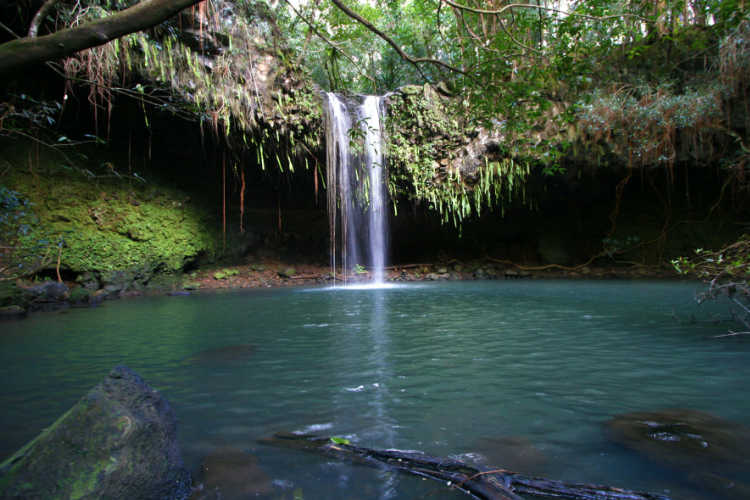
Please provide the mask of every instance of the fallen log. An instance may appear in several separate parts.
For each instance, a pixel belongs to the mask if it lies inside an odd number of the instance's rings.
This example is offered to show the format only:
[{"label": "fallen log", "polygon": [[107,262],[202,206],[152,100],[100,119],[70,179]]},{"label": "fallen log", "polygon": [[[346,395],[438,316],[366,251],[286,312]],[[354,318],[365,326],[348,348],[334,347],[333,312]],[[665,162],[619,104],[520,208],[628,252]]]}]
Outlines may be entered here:
[{"label": "fallen log", "polygon": [[304,434],[276,433],[270,438],[259,440],[262,444],[308,451],[364,465],[383,467],[418,476],[442,481],[450,488],[457,489],[479,500],[524,500],[520,495],[530,495],[538,497],[564,498],[574,500],[670,500],[666,495],[642,492],[595,484],[573,483],[528,476],[502,469],[479,468],[451,458],[432,457],[419,452],[395,450],[379,450],[356,446],[343,439]]}]

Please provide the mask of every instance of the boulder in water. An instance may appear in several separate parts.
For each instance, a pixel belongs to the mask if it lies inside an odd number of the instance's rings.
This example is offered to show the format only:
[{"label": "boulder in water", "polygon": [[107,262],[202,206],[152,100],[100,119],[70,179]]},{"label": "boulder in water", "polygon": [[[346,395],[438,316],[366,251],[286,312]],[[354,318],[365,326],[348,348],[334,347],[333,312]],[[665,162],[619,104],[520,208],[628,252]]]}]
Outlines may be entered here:
[{"label": "boulder in water", "polygon": [[548,458],[527,438],[520,436],[504,436],[502,437],[489,437],[481,438],[475,445],[475,451],[485,458],[487,466],[499,466],[514,471],[530,473],[537,473],[548,462]]},{"label": "boulder in water", "polygon": [[101,498],[131,500],[168,499],[185,499],[190,491],[190,475],[184,467],[177,444],[175,418],[167,401],[126,366],[118,366],[74,406],[41,434],[0,465],[0,499],[23,498],[63,499],[74,498]]},{"label": "boulder in water", "polygon": [[685,478],[694,484],[720,494],[720,498],[741,499],[748,498],[750,487],[747,483],[747,472],[750,468],[750,428],[700,411],[687,409],[668,409],[660,411],[629,413],[617,416],[607,423],[608,433],[612,440],[657,462],[667,465],[683,472]]},{"label": "boulder in water", "polygon": [[257,465],[257,460],[253,455],[232,447],[220,448],[206,456],[202,461],[199,476],[199,485],[191,496],[191,500],[214,500],[241,499],[263,495],[269,495],[272,491],[272,483],[270,477]]},{"label": "boulder in water", "polygon": [[749,429],[741,425],[721,419],[710,414],[695,410],[683,409],[668,409],[663,411],[629,413],[617,416],[608,422],[608,430],[613,440],[627,447],[648,455],[653,458],[679,465],[698,460],[733,462],[747,460],[750,456],[750,434]]},{"label": "boulder in water", "polygon": [[68,298],[69,290],[67,286],[63,283],[52,281],[48,281],[34,285],[24,289],[25,293],[33,304],[58,303],[64,301]]}]

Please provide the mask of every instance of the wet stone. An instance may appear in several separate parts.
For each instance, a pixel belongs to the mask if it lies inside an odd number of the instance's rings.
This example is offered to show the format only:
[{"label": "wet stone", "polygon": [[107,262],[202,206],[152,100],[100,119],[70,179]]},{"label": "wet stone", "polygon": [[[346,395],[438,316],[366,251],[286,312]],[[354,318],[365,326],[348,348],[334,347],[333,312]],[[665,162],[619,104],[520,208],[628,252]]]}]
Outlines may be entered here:
[{"label": "wet stone", "polygon": [[669,409],[653,412],[635,412],[616,416],[606,424],[608,435],[614,442],[683,473],[685,478],[692,483],[719,494],[719,498],[735,499],[746,498],[750,487],[747,483],[747,472],[750,468],[750,428],[701,411],[686,409]]},{"label": "wet stone", "polygon": [[534,474],[548,462],[548,458],[533,443],[530,439],[522,436],[502,436],[500,437],[488,437],[480,438],[475,444],[473,448],[484,460],[489,467],[500,467],[519,472]]},{"label": "wet stone", "polygon": [[184,467],[176,439],[176,420],[168,402],[137,375],[126,367],[118,366],[75,405],[37,437],[0,465],[0,499],[31,498],[57,499],[80,498],[103,498],[119,500],[182,499],[189,494],[190,476]]}]

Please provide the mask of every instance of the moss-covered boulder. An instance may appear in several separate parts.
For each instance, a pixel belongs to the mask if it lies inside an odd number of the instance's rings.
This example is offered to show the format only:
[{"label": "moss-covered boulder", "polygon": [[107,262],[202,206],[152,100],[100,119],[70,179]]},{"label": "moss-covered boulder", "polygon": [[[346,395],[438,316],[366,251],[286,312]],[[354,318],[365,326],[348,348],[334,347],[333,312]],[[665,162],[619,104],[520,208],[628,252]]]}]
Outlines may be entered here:
[{"label": "moss-covered boulder", "polygon": [[65,301],[69,296],[69,288],[63,283],[55,281],[43,281],[45,282],[32,284],[27,287],[22,287],[23,292],[28,298],[31,303],[41,308],[45,304],[56,304]]},{"label": "moss-covered boulder", "polygon": [[0,498],[61,499],[77,498],[140,499],[182,499],[188,496],[190,489],[190,475],[184,467],[175,437],[176,427],[175,418],[167,401],[126,366],[118,366],[111,371],[104,381],[95,387],[64,415],[32,441],[0,465]]},{"label": "moss-covered boulder", "polygon": [[278,276],[282,278],[287,279],[292,278],[296,273],[296,269],[292,267],[287,267],[289,268],[282,269],[277,272]]}]

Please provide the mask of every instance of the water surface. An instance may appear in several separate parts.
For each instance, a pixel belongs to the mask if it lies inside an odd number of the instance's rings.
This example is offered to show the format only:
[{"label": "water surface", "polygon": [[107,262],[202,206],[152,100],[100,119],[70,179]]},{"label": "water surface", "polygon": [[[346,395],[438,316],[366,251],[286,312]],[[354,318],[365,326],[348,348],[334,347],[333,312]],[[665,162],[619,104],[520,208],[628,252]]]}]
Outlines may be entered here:
[{"label": "water surface", "polygon": [[195,470],[205,455],[226,446],[252,453],[273,484],[271,498],[290,498],[295,489],[307,499],[342,498],[465,498],[434,483],[341,463],[295,451],[262,446],[256,440],[279,431],[311,431],[348,438],[360,445],[378,448],[419,449],[436,456],[453,455],[554,478],[652,490],[697,493],[680,474],[609,442],[602,424],[618,413],[687,407],[746,424],[750,402],[745,384],[750,377],[750,341],[710,338],[726,331],[728,325],[687,321],[691,315],[703,320],[722,310],[697,309],[692,299],[698,284],[653,282],[508,281],[439,283],[380,289],[286,289],[116,301],[97,308],[34,315],[25,321],[1,323],[0,342],[0,454],[7,456],[53,421],[118,363],[128,364],[169,399],[179,419],[179,435],[187,465]]}]

